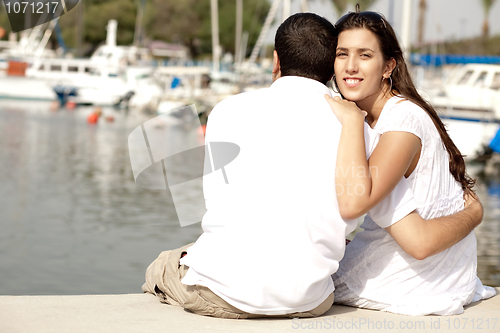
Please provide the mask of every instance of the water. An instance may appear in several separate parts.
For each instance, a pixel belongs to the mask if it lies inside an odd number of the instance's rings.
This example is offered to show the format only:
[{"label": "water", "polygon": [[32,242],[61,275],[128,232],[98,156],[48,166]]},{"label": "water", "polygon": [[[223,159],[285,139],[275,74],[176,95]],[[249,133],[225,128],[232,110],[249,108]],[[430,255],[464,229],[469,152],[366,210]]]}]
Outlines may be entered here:
[{"label": "water", "polygon": [[487,177],[482,175],[481,169],[475,169],[471,167],[470,173],[478,177],[479,187],[477,192],[484,207],[484,216],[483,221],[475,230],[478,244],[477,248],[478,260],[478,275],[484,284],[492,286],[500,286],[500,171],[497,175]]},{"label": "water", "polygon": [[147,266],[161,251],[178,247],[195,240],[202,233],[199,224],[180,228],[170,195],[166,190],[144,190],[135,185],[130,165],[127,143],[128,134],[149,117],[104,109],[104,114],[115,116],[114,122],[101,121],[96,125],[88,125],[85,118],[93,109],[84,108],[73,111],[61,110],[51,113],[49,103],[0,102],[0,231],[0,294],[72,294],[139,293]]},{"label": "water", "polygon": [[[87,125],[86,118],[92,110],[91,106],[70,111],[65,109],[51,112],[49,103],[0,100],[0,295],[89,294],[140,293],[146,267],[161,251],[175,248],[196,240],[202,231],[199,224],[180,227],[169,192],[162,190],[148,190],[137,187],[133,178],[127,144],[128,133],[152,117],[105,108],[104,115],[113,115],[114,122],[106,122],[102,117],[97,125]],[[500,179],[484,178],[479,193],[485,208],[485,220],[476,230],[478,241],[478,273],[485,284],[500,286]]]}]

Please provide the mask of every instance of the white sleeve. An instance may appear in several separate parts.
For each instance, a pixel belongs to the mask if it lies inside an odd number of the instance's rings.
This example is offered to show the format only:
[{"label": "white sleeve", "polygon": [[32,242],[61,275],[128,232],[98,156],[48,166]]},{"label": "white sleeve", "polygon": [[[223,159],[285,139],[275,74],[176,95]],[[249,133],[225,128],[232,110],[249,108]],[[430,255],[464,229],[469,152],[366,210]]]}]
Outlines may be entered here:
[{"label": "white sleeve", "polygon": [[413,133],[413,134],[422,140],[424,131],[424,126],[421,120],[422,116],[426,116],[424,110],[417,105],[408,101],[404,101],[397,104],[386,112],[382,123],[381,121],[377,126],[377,131],[381,134],[392,131]]},{"label": "white sleeve", "polygon": [[406,179],[403,177],[401,180],[391,193],[380,203],[369,211],[368,214],[372,219],[376,223],[382,228],[386,228],[394,224],[418,208],[414,198],[413,193]]},{"label": "white sleeve", "polygon": [[375,148],[378,143],[380,136],[380,134],[374,130],[365,122],[364,125],[364,130],[365,146],[367,158],[368,159],[370,155],[371,155]]}]

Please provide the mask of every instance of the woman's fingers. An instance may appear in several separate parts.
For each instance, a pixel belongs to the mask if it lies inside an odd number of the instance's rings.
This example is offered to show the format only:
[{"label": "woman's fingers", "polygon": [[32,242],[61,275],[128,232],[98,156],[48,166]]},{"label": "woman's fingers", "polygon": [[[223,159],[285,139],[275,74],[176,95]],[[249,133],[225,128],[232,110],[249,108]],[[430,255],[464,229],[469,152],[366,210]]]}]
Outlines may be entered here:
[{"label": "woman's fingers", "polygon": [[330,96],[326,94],[324,96],[330,106],[333,112],[334,110],[335,112],[334,108],[335,110],[335,100]]},{"label": "woman's fingers", "polygon": [[344,121],[346,117],[350,117],[354,116],[357,118],[360,114],[364,119],[367,115],[367,112],[360,110],[358,106],[353,102],[348,101],[344,100],[337,96],[333,97],[333,98],[325,94],[324,96],[336,116],[341,123]]},{"label": "woman's fingers", "polygon": [[475,193],[470,190],[468,191],[464,191],[464,207],[467,207],[479,201],[479,199]]},{"label": "woman's fingers", "polygon": [[326,94],[324,96],[327,101],[330,105],[332,107],[337,102],[339,102],[343,100],[340,97],[336,96],[335,95],[332,99],[332,97]]}]

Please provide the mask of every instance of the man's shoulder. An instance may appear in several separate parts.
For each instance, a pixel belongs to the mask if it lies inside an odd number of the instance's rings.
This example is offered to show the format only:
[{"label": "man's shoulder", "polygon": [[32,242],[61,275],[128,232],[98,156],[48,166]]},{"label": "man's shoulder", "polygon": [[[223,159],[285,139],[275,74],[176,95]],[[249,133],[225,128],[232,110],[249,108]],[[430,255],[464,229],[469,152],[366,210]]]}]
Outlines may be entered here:
[{"label": "man's shoulder", "polygon": [[269,88],[263,88],[255,90],[241,93],[228,97],[217,104],[212,110],[210,115],[213,119],[217,115],[226,115],[230,113],[234,115],[240,114],[240,112],[234,112],[237,111],[246,112],[246,110],[255,108],[261,105],[267,105],[271,97],[270,90]]},{"label": "man's shoulder", "polygon": [[221,105],[235,103],[239,103],[243,102],[247,103],[251,101],[256,102],[260,101],[261,100],[270,96],[270,88],[266,87],[268,88],[262,88],[250,91],[243,92],[229,97],[218,103],[220,104],[217,105]]}]

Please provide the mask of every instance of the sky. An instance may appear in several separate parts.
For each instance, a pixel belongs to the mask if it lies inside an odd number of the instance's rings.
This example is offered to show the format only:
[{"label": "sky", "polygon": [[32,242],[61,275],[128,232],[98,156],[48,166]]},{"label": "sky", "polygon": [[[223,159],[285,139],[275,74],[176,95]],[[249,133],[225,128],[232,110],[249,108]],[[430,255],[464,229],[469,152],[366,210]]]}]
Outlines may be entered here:
[{"label": "sky", "polygon": [[[481,0],[426,0],[427,6],[425,19],[426,29],[424,33],[424,42],[436,42],[455,39],[455,40],[474,37],[481,35],[484,16]],[[401,32],[402,20],[403,0],[378,0],[368,9],[370,10],[382,13],[390,22],[399,37]],[[313,12],[326,18],[334,23],[339,17],[334,8],[330,0],[309,0],[309,11]],[[500,21],[496,18],[500,17],[500,1],[496,1],[492,7],[489,15],[490,31],[490,35],[500,34]],[[418,6],[420,0],[412,0],[412,19],[411,28],[412,43],[415,43],[417,39],[417,21],[419,13]],[[268,33],[266,39],[269,43],[273,43],[274,35],[279,24],[275,24]],[[292,0],[291,13],[295,13],[300,12],[300,0]],[[277,16],[281,23],[282,11],[283,10],[279,9]],[[391,21],[390,17],[390,7],[392,2],[393,8],[393,16]],[[352,6],[347,10],[354,10]]]}]

